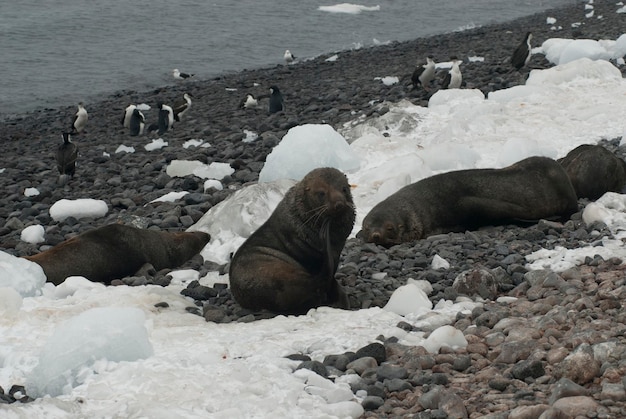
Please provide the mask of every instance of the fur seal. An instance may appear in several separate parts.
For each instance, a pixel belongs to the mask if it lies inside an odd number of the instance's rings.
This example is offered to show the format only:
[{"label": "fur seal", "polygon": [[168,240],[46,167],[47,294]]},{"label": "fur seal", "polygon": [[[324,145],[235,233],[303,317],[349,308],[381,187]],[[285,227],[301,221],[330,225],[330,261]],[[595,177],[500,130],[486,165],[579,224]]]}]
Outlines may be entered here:
[{"label": "fur seal", "polygon": [[563,158],[558,161],[564,168],[576,192],[578,198],[586,198],[594,201],[607,192],[621,192],[626,185],[626,164],[623,160],[607,149],[599,145],[584,144],[579,146],[572,150]]},{"label": "fur seal", "polygon": [[108,284],[113,280],[134,274],[146,263],[152,264],[156,270],[177,267],[201,251],[211,237],[205,232],[168,232],[142,229],[122,224],[110,224],[86,232],[63,242],[46,251],[25,258],[40,265],[43,269],[48,281],[58,285],[70,276],[83,276],[94,282],[102,282]]},{"label": "fur seal", "polygon": [[501,169],[473,169],[456,171],[435,175],[406,186],[373,207],[364,219],[362,229],[357,236],[365,241],[388,246],[420,239],[433,234],[465,230],[482,226],[513,221],[534,220],[551,217],[568,216],[577,210],[577,198],[573,187],[563,168],[555,160],[544,157],[531,157]]},{"label": "fur seal", "polygon": [[235,300],[243,307],[255,310],[265,309],[280,313],[299,314],[317,306],[334,304],[346,309],[349,305],[346,296],[334,277],[339,261],[339,257],[355,221],[355,209],[347,177],[340,171],[333,168],[319,168],[311,171],[287,192],[268,220],[249,237],[236,252],[230,264],[230,286]]}]

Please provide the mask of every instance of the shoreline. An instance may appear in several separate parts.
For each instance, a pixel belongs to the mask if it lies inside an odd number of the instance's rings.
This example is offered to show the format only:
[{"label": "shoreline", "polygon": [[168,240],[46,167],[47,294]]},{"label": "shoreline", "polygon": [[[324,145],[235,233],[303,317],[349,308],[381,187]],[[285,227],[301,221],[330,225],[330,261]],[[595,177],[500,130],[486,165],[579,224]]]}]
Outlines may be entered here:
[{"label": "shoreline", "polygon": [[[50,217],[22,214],[23,201],[32,202],[43,214],[55,200],[88,197],[117,201],[121,199],[148,200],[182,186],[182,178],[155,185],[153,179],[163,178],[166,163],[174,159],[197,159],[204,163],[227,162],[238,169],[223,181],[225,189],[202,198],[191,211],[204,212],[244,184],[256,181],[265,158],[290,128],[307,123],[326,123],[337,129],[348,121],[383,114],[388,110],[384,103],[407,100],[417,105],[428,106],[428,95],[422,90],[412,90],[409,78],[417,61],[433,53],[437,62],[446,61],[451,56],[465,57],[476,56],[484,57],[484,62],[463,62],[462,69],[465,88],[479,89],[485,93],[522,84],[530,71],[515,72],[508,62],[511,52],[526,31],[531,30],[538,45],[546,39],[558,36],[568,37],[617,38],[624,15],[614,13],[616,7],[608,1],[594,5],[603,19],[594,18],[575,28],[569,23],[583,20],[585,11],[582,3],[550,10],[511,21],[458,32],[339,53],[336,61],[326,61],[333,52],[293,65],[281,65],[230,73],[207,80],[190,80],[145,92],[119,91],[97,102],[86,104],[89,116],[86,132],[73,137],[80,150],[79,168],[71,186],[61,189],[56,186],[56,169],[53,156],[64,129],[69,126],[76,109],[73,105],[34,111],[2,123],[3,156],[0,162],[0,184],[8,192],[0,212],[0,235],[3,247],[21,255],[34,253],[38,249],[19,241],[19,229],[35,221],[48,226]],[[176,147],[168,147],[148,153],[114,154],[120,144],[140,146],[159,136],[153,135],[131,137],[119,123],[124,109],[130,103],[147,103],[152,108],[145,112],[147,126],[156,121],[156,102],[172,103],[186,92],[194,95],[192,107],[183,120],[161,137]],[[258,109],[241,109],[239,105],[246,94],[266,95],[270,85],[279,85],[286,102],[286,111],[268,116],[266,99]],[[110,222],[123,214],[149,215],[145,210],[125,201],[124,205],[114,204],[106,219],[79,222],[61,235],[80,233],[82,224],[97,225]],[[210,149],[185,149],[179,146],[188,139],[202,139],[211,144]],[[541,54],[534,54],[529,64],[531,68],[545,68],[551,66]],[[150,170],[142,168],[141,176],[132,178],[123,175],[145,165],[146,159],[151,160]],[[564,26],[562,31],[552,31],[546,21],[548,15]],[[400,83],[387,86],[375,77],[398,76]],[[23,197],[25,187],[37,187],[42,193],[35,197]],[[256,132],[261,139],[251,143],[244,143],[245,131]],[[48,245],[56,244],[63,237],[57,236]],[[158,225],[158,212],[150,218]],[[184,228],[189,226],[178,224],[168,228]],[[122,180],[111,183],[106,177]],[[8,223],[12,217],[20,222]],[[194,222],[199,216],[194,212]]]},{"label": "shoreline", "polygon": [[[472,38],[478,33],[500,32],[501,28],[510,27],[512,33],[516,27],[519,32],[508,40],[504,37],[500,39],[492,38],[492,40],[507,46],[513,49],[526,31],[525,27],[529,24],[533,26],[534,41],[532,45],[537,46],[538,39],[545,40],[542,35],[552,34],[555,38],[559,36],[585,38],[585,26],[592,22],[592,32],[598,34],[605,33],[609,35],[610,31],[602,31],[600,27],[605,25],[597,25],[584,17],[584,6],[581,1],[575,4],[563,6],[549,9],[505,22],[491,24],[404,41],[391,41],[381,45],[324,53],[289,66],[291,70],[297,70],[298,66],[306,64],[322,64],[326,58],[335,55],[353,54],[357,56],[361,54],[366,55],[378,55],[377,51],[390,47],[394,49],[407,50],[410,45],[415,45],[417,54],[411,54],[415,59],[407,60],[405,64],[406,69],[402,75],[409,78],[415,63],[419,58],[423,61],[425,56],[433,52],[427,48],[420,48],[420,42],[427,46],[433,45],[432,50],[440,49],[452,42],[449,38]],[[285,65],[281,64],[270,66],[264,66],[226,71],[206,79],[196,79],[181,83],[171,83],[144,90],[122,89],[116,90],[103,94],[99,100],[87,102],[87,106],[93,106],[97,107],[101,104],[111,102],[123,97],[143,97],[150,98],[154,92],[179,91],[183,85],[192,86],[202,84],[210,85],[217,80],[236,80],[254,73],[269,73],[276,72],[280,73]],[[3,115],[0,124],[12,124],[25,118],[38,117],[60,111],[71,112],[74,105],[68,104],[50,107],[45,106],[14,114]],[[562,23],[563,17],[576,15],[578,11],[579,17],[578,21],[583,23],[582,27],[572,28],[567,25],[558,31],[550,31],[547,23],[543,29],[540,22],[542,18],[557,16],[556,26]],[[466,65],[468,53],[464,54],[451,48],[449,56],[436,57],[437,62],[448,61],[450,55],[465,58]],[[499,58],[505,60],[509,58],[506,53]],[[399,68],[394,61],[392,68]],[[497,49],[495,45],[487,49]],[[475,84],[481,88],[480,83]]]},{"label": "shoreline", "polygon": [[[0,120],[10,119],[33,111],[58,108],[70,103],[81,100],[86,103],[95,103],[118,92],[136,91],[144,92],[173,85],[174,81],[168,71],[154,71],[160,67],[160,62],[152,62],[148,56],[142,63],[147,59],[152,68],[135,75],[119,67],[120,78],[107,77],[108,73],[99,73],[92,68],[91,89],[86,88],[83,78],[75,79],[75,83],[69,81],[63,86],[58,86],[58,81],[49,85],[39,77],[29,80],[20,79],[18,86],[9,85],[5,95],[6,101],[0,108]],[[374,29],[371,42],[348,42],[344,36],[337,39],[347,41],[338,43],[334,36],[329,37],[336,42],[324,42],[325,37],[315,42],[316,48],[311,52],[301,54],[306,59],[314,59],[321,55],[339,53],[363,46],[381,45],[375,38],[384,39],[383,44],[394,41],[399,42],[439,35],[481,25],[489,25],[495,22],[505,22],[534,13],[543,9],[562,6],[566,2],[575,0],[550,0],[546,2],[532,0],[527,3],[509,8],[503,6],[497,21],[485,9],[483,4],[469,7],[468,14],[460,13],[441,22],[442,26],[422,23],[406,29],[394,24],[394,30],[388,29],[376,36],[379,29]],[[197,59],[203,55],[200,51],[196,54],[189,51],[186,57],[179,57],[176,61],[187,62],[187,69],[199,73],[204,82],[216,77],[221,77],[246,69],[254,70],[271,68],[274,64],[283,62],[279,58],[264,54],[260,57],[255,55],[248,57],[244,54],[236,55],[247,58],[234,61],[216,59],[202,62]],[[41,73],[46,71],[54,73],[55,69],[45,62],[39,64]],[[329,15],[350,16],[347,14],[326,13],[318,11],[318,13]],[[397,15],[400,5],[390,7]],[[435,8],[432,13],[445,13]],[[388,13],[381,11],[383,20]],[[41,95],[44,91],[52,96]],[[338,29],[337,34],[344,33]],[[65,67],[64,72],[70,72]],[[35,90],[39,85],[39,91]]]}]

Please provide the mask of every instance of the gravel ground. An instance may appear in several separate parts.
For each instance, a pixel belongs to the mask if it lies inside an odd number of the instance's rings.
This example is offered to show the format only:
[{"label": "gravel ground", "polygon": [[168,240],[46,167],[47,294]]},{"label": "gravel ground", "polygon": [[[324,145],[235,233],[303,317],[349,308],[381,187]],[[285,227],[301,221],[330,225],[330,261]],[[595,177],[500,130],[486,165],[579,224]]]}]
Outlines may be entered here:
[{"label": "gravel ground", "polygon": [[[615,39],[623,32],[625,14],[617,14],[615,2],[595,1],[595,18],[585,20],[583,3],[496,25],[372,48],[341,52],[335,62],[324,61],[333,53],[293,65],[242,71],[207,80],[189,80],[147,92],[121,91],[96,103],[85,103],[90,118],[85,132],[73,137],[81,150],[76,175],[65,187],[58,186],[54,152],[75,111],[75,105],[56,109],[47,109],[3,119],[0,185],[5,192],[0,199],[0,250],[19,256],[34,254],[86,230],[121,220],[161,230],[185,230],[212,207],[246,184],[257,180],[265,158],[291,126],[308,123],[327,123],[337,128],[361,115],[376,116],[386,113],[386,103],[405,99],[425,107],[428,94],[410,89],[410,75],[417,61],[432,53],[438,61],[475,55],[485,57],[485,63],[463,63],[462,68],[466,88],[477,88],[486,93],[522,83],[529,70],[512,71],[507,59],[526,31],[531,30],[536,45],[551,37]],[[323,364],[305,360],[304,366],[332,376],[354,370],[362,377],[352,385],[355,392],[364,398],[365,417],[474,418],[507,418],[626,417],[626,393],[623,380],[626,369],[625,314],[622,305],[626,292],[622,261],[590,258],[582,265],[559,274],[550,271],[526,272],[524,256],[540,248],[575,247],[610,234],[602,225],[585,226],[577,212],[566,223],[542,222],[527,227],[499,226],[464,233],[444,234],[386,249],[351,238],[346,245],[337,277],[345,286],[355,309],[384,305],[393,291],[409,278],[428,280],[433,285],[432,300],[454,299],[460,291],[451,284],[463,272],[487,285],[473,291],[486,300],[484,307],[457,319],[454,326],[463,332],[469,342],[467,349],[429,354],[421,347],[406,347],[382,336],[359,354],[330,354]],[[156,102],[172,103],[187,91],[195,98],[191,109],[174,129],[161,136],[170,146],[148,152],[142,147],[157,135],[130,137],[119,122],[128,103],[147,103],[153,108],[145,113],[148,124],[156,122]],[[190,297],[190,311],[214,322],[250,321],[272,315],[243,310],[232,299],[228,289],[215,289],[191,284],[183,293]],[[205,163],[226,162],[237,170],[223,181],[224,191],[204,191],[202,178],[169,178],[164,169],[174,159],[198,159]],[[106,218],[52,221],[48,210],[56,200],[85,198],[104,199],[110,206]],[[240,109],[238,105],[248,91],[260,97],[272,85],[278,85],[285,96],[286,112],[268,115],[266,98],[258,109]],[[39,223],[46,228],[46,242],[35,246],[19,240],[22,228]],[[168,283],[167,271],[121,279],[125,284]],[[166,193],[183,189],[191,193],[175,203],[144,204]],[[184,266],[204,272],[227,269],[196,257]],[[373,77],[404,74],[401,84],[387,87]],[[429,267],[436,253],[450,262],[450,270],[434,270]],[[626,150],[618,147],[619,139],[607,139],[601,143],[624,159]],[[189,139],[202,139],[212,144],[209,148],[181,147]],[[529,66],[537,69],[550,66],[541,55],[534,55]],[[242,142],[246,129],[260,134],[260,141]],[[137,148],[135,153],[114,153],[120,143]],[[545,21],[551,15],[563,29],[555,33]],[[505,304],[494,302],[497,296],[515,296],[517,300]],[[26,198],[24,190],[36,187],[41,194]],[[407,323],[398,325],[410,331],[416,327]],[[0,394],[0,402],[13,396]]]}]

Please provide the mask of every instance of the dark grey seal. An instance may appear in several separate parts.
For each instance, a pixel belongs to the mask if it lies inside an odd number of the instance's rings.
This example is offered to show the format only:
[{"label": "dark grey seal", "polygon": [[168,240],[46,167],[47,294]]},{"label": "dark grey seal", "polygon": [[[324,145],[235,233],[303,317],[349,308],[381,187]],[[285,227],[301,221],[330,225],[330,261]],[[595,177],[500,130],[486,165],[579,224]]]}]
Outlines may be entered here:
[{"label": "dark grey seal", "polygon": [[48,281],[58,285],[70,276],[82,276],[92,281],[106,283],[136,273],[145,263],[150,263],[157,270],[179,266],[200,252],[211,237],[205,232],[167,232],[142,229],[120,224],[110,224],[84,233],[63,242],[46,251],[25,258],[40,265],[43,269]]},{"label": "dark grey seal", "polygon": [[576,192],[578,198],[586,198],[592,200],[597,199],[607,192],[622,192],[626,184],[626,163],[620,158],[602,146],[585,144],[579,146],[572,150],[563,158],[558,160],[560,164],[564,167]]},{"label": "dark grey seal", "polygon": [[299,314],[322,305],[336,305],[343,308],[348,308],[347,298],[334,276],[338,266],[340,254],[351,231],[355,220],[355,211],[349,184],[345,175],[335,168],[318,168],[310,172],[288,191],[268,220],[251,235],[236,252],[230,264],[230,284],[234,298],[243,307],[255,310],[265,309],[279,313]]},{"label": "dark grey seal", "polygon": [[544,157],[530,157],[505,168],[499,169],[470,169],[439,174],[406,186],[376,205],[366,216],[358,236],[366,241],[388,246],[420,239],[435,234],[459,231],[507,222],[568,216],[577,210],[577,198],[573,187],[564,169],[555,160]]}]

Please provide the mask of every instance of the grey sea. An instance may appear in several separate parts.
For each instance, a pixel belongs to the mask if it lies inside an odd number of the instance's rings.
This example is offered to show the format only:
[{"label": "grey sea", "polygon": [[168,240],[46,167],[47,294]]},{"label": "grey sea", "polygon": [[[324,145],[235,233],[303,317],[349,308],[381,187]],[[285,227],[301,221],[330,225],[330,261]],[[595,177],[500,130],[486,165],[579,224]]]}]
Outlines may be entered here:
[{"label": "grey sea", "polygon": [[121,90],[142,91],[175,83],[170,70],[177,68],[203,79],[230,72],[282,64],[284,50],[288,49],[301,60],[326,53],[375,45],[391,41],[401,41],[504,21],[575,2],[571,0],[396,0],[386,1],[360,0],[355,6],[362,6],[361,13],[337,13],[323,9],[340,2],[292,0],[152,0],[148,2],[132,2],[125,0],[7,0],[0,2],[0,74],[4,75],[0,88],[0,120],[36,109],[93,101]]}]

